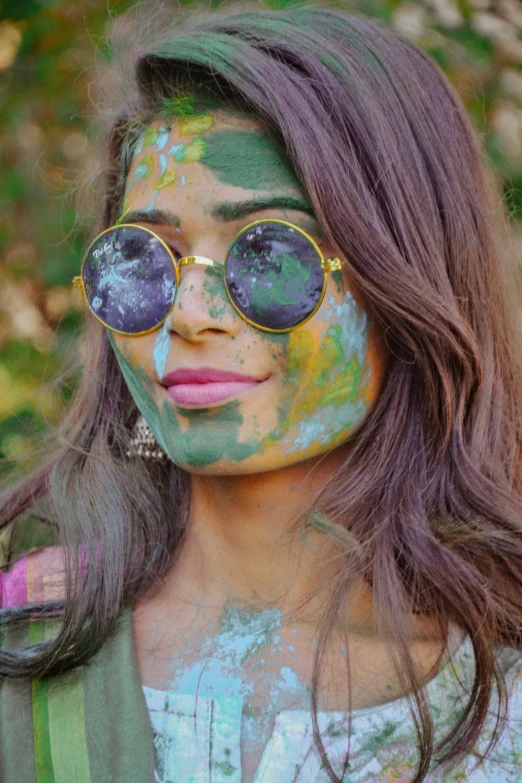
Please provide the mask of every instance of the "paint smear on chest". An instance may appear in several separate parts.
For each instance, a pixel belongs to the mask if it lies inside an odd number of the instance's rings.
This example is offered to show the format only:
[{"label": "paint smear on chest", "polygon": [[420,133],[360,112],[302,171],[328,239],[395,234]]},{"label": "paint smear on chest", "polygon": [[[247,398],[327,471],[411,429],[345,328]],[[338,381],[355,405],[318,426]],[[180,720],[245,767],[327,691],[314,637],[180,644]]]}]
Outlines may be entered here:
[{"label": "paint smear on chest", "polygon": [[247,742],[266,742],[266,727],[274,718],[277,713],[289,708],[307,709],[309,705],[309,689],[296,670],[296,654],[294,646],[284,641],[282,630],[282,615],[279,609],[272,608],[261,611],[240,608],[227,601],[216,632],[205,635],[195,643],[189,642],[172,660],[172,675],[169,690],[176,693],[221,698],[242,698],[242,728]]}]

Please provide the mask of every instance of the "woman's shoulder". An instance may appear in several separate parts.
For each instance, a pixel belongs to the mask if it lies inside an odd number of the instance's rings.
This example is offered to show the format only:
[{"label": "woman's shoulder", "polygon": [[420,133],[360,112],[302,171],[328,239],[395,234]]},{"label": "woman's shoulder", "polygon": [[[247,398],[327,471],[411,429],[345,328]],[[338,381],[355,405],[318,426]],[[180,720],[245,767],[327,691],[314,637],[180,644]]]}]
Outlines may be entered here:
[{"label": "woman's shoulder", "polygon": [[0,607],[4,609],[18,607],[28,604],[38,603],[63,599],[65,591],[65,578],[64,551],[62,547],[56,546],[51,546],[29,552],[14,562],[5,570],[0,571]]}]

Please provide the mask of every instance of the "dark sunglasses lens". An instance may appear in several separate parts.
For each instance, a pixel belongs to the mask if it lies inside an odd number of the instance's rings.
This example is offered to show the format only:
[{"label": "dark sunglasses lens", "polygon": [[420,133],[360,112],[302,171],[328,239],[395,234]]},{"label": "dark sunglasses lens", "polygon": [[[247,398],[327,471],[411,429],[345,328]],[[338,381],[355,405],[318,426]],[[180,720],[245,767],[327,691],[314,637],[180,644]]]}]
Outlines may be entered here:
[{"label": "dark sunglasses lens", "polygon": [[226,265],[226,279],[229,295],[242,314],[256,325],[275,330],[289,329],[304,321],[313,311],[320,300],[324,283],[324,275],[319,254],[311,242],[300,232],[290,226],[271,221],[264,221],[244,231],[230,247]]},{"label": "dark sunglasses lens", "polygon": [[116,227],[99,237],[90,248],[86,257],[82,273],[86,297],[93,312],[106,326],[121,332],[132,334],[149,331],[163,321],[170,309],[175,295],[176,278],[171,256],[158,238],[142,228],[131,226]]}]

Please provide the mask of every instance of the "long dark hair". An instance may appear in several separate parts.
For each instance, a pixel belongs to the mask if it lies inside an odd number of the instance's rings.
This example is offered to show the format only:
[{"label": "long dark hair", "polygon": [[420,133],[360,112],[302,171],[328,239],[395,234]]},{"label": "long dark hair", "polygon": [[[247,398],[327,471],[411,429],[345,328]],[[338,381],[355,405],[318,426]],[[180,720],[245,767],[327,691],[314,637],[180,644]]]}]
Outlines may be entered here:
[{"label": "long dark hair", "polygon": [[[99,82],[107,92],[101,114],[105,127],[102,229],[118,219],[134,141],[144,125],[162,115],[166,99],[195,88],[259,116],[286,152],[334,251],[347,259],[349,271],[384,332],[389,355],[385,384],[341,471],[326,486],[308,522],[337,540],[342,556],[323,615],[313,681],[313,710],[316,717],[323,654],[354,576],[362,576],[372,588],[379,630],[393,639],[398,677],[408,692],[418,733],[419,763],[414,782],[423,781],[434,755],[433,722],[408,649],[407,614],[428,614],[445,633],[451,621],[470,635],[476,662],[475,679],[466,709],[434,754],[439,763],[452,761],[476,745],[496,683],[505,709],[505,694],[493,647],[522,647],[522,525],[520,486],[521,405],[519,344],[515,328],[513,279],[499,239],[498,206],[493,203],[472,130],[459,101],[437,68],[417,47],[375,23],[336,11],[301,5],[279,12],[232,8],[220,13],[200,12],[183,20],[161,3],[119,20],[112,61]],[[83,381],[61,431],[60,447],[47,464],[8,493],[0,514],[5,526],[43,497],[50,499],[59,540],[67,553],[68,588],[61,633],[55,641],[25,651],[0,652],[0,675],[13,677],[52,674],[87,661],[103,645],[118,616],[170,568],[182,538],[189,499],[187,476],[173,464],[154,466],[126,457],[129,432],[137,413],[103,329],[91,319],[85,332],[88,350]],[[314,732],[332,781],[340,781],[325,757],[314,716]],[[17,612],[20,620],[30,611],[46,614],[57,608],[41,605]]]}]

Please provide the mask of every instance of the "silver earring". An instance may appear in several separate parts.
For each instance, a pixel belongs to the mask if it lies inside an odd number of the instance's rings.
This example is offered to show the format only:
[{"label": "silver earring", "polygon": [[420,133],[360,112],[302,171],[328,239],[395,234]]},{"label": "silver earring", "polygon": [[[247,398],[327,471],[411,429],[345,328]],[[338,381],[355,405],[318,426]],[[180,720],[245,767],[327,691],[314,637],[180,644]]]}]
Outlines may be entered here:
[{"label": "silver earring", "polygon": [[158,443],[152,431],[148,425],[143,415],[140,415],[135,424],[132,431],[127,456],[132,457],[138,456],[147,459],[158,462],[165,462],[168,458]]}]

